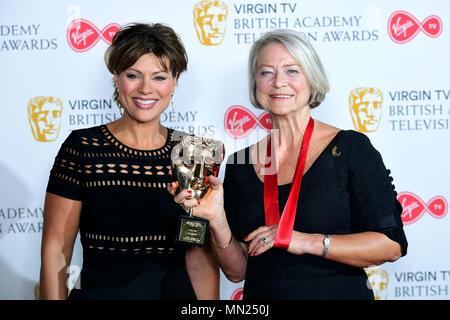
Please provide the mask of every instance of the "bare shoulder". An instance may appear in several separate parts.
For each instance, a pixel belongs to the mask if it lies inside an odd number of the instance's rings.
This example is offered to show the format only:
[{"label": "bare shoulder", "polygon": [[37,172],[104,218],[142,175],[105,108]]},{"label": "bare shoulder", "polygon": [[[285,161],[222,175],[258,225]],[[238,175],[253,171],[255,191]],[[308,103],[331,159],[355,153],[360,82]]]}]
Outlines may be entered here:
[{"label": "bare shoulder", "polygon": [[315,119],[314,122],[314,130],[316,134],[316,138],[319,140],[331,140],[341,129]]}]

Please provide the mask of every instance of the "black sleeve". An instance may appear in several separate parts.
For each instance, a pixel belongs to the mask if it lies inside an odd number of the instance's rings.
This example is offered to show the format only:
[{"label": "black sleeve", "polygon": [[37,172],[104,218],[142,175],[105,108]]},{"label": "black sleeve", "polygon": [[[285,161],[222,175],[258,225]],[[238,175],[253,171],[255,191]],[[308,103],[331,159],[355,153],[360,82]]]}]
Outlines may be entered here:
[{"label": "black sleeve", "polygon": [[50,172],[49,179],[47,186],[46,191],[72,200],[81,200],[80,193],[81,180],[80,147],[80,139],[77,138],[77,134],[73,130],[62,145],[54,161],[53,167]]},{"label": "black sleeve", "polygon": [[403,224],[401,219],[402,207],[396,197],[396,193],[394,187],[391,183],[392,179],[389,175],[390,171],[387,170],[380,154],[372,145],[367,137],[360,133],[355,132],[354,135],[349,167],[350,183],[349,187],[352,212],[352,221],[355,232],[372,231],[381,232],[394,241],[398,242],[402,248],[402,256],[406,255],[408,243],[403,228]]}]

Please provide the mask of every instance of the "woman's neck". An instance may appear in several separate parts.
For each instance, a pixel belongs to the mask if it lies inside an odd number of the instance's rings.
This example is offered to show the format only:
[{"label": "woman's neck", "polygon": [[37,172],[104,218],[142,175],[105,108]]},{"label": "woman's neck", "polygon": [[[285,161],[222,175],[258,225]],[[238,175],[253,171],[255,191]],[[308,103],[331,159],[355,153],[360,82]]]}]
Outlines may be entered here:
[{"label": "woman's neck", "polygon": [[271,135],[272,139],[277,139],[278,143],[278,147],[280,151],[288,150],[301,144],[308,122],[310,118],[310,109],[309,105],[301,108],[298,112],[285,115],[281,116],[275,115],[271,115],[272,126],[272,130]]},{"label": "woman's neck", "polygon": [[116,138],[120,140],[123,143],[135,149],[148,150],[156,149],[164,145],[166,141],[168,132],[167,128],[161,125],[159,121],[155,121],[148,123],[140,123],[129,118],[124,115],[122,118],[113,122],[108,124],[108,128]]}]

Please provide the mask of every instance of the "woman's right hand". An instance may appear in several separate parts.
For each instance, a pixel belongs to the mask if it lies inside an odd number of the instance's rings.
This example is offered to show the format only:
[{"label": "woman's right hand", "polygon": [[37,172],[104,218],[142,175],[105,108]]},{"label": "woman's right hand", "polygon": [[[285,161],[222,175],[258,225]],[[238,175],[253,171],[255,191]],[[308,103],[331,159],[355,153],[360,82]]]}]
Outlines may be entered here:
[{"label": "woman's right hand", "polygon": [[202,218],[208,219],[212,228],[224,226],[226,222],[224,207],[223,192],[223,188],[219,178],[212,176],[208,176],[210,189],[204,198],[199,200],[192,198],[192,194],[186,189],[182,190],[179,194],[175,195],[175,192],[178,186],[177,182],[170,183],[167,188],[170,194],[174,195],[174,201],[187,209],[193,207],[195,208],[193,215]]}]

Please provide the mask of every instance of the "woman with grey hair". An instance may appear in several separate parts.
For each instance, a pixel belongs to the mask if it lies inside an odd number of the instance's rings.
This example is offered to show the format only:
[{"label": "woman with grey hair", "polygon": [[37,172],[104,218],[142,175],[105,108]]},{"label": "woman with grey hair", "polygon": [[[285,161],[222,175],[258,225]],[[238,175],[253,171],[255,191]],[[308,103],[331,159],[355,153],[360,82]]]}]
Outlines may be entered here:
[{"label": "woman with grey hair", "polygon": [[288,30],[276,30],[267,33],[252,46],[249,59],[249,79],[250,99],[254,106],[266,110],[271,116],[272,131],[266,138],[230,156],[227,164],[223,188],[218,178],[210,177],[212,192],[199,204],[190,199],[185,191],[175,197],[176,202],[189,206],[196,206],[195,215],[209,219],[215,245],[215,252],[223,272],[231,281],[238,282],[245,280],[244,299],[374,299],[364,268],[394,261],[406,254],[407,244],[401,219],[402,209],[381,157],[364,134],[350,130],[342,130],[312,118],[311,113],[324,99],[329,87],[323,66],[313,47],[296,32]]}]

